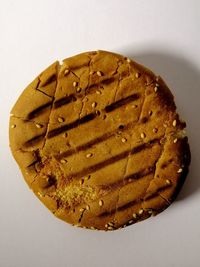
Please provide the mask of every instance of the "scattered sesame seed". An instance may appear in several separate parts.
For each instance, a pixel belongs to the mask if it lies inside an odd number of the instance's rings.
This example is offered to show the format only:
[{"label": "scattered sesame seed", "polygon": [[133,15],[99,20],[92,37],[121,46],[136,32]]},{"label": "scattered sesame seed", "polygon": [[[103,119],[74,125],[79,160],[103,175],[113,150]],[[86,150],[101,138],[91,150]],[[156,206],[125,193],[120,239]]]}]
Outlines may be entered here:
[{"label": "scattered sesame seed", "polygon": [[155,127],[153,130],[154,133],[157,133],[158,131],[157,127],[156,129]]},{"label": "scattered sesame seed", "polygon": [[17,126],[14,124],[10,126],[12,127],[10,128],[15,128]]},{"label": "scattered sesame seed", "polygon": [[86,156],[86,158],[88,158],[92,157],[93,154],[92,153],[88,153]]},{"label": "scattered sesame seed", "polygon": [[137,108],[137,105],[132,105],[132,108]]},{"label": "scattered sesame seed", "polygon": [[64,123],[64,118],[60,117],[58,117],[58,122],[62,123],[63,121]]},{"label": "scattered sesame seed", "polygon": [[82,212],[86,209],[83,208],[80,208],[79,211]]},{"label": "scattered sesame seed", "polygon": [[85,180],[88,180],[92,177],[89,175],[85,177]]},{"label": "scattered sesame seed", "polygon": [[90,206],[88,205],[86,205],[86,210],[90,210]]},{"label": "scattered sesame seed", "polygon": [[75,81],[73,83],[73,87],[76,87],[78,83]]},{"label": "scattered sesame seed", "polygon": [[142,209],[140,209],[138,213],[141,215],[142,213],[143,215],[144,210]]},{"label": "scattered sesame seed", "polygon": [[44,197],[43,196],[39,191],[38,194],[40,197]]},{"label": "scattered sesame seed", "polygon": [[94,109],[97,105],[97,103],[95,102],[94,103],[93,101],[92,106]]},{"label": "scattered sesame seed", "polygon": [[111,226],[108,226],[107,229],[109,230],[113,230],[115,229]]},{"label": "scattered sesame seed", "polygon": [[108,222],[109,227],[110,226],[114,226],[114,222]]},{"label": "scattered sesame seed", "polygon": [[171,184],[171,181],[168,179],[166,179],[166,184]]},{"label": "scattered sesame seed", "polygon": [[65,139],[68,135],[68,133],[64,133],[63,136]]},{"label": "scattered sesame seed", "polygon": [[89,73],[91,76],[94,72],[95,71],[90,71]]},{"label": "scattered sesame seed", "polygon": [[95,92],[99,95],[102,93],[100,92],[102,91],[98,90]]},{"label": "scattered sesame seed", "polygon": [[84,179],[81,179],[79,183],[81,184],[79,185],[83,185],[84,181]]},{"label": "scattered sesame seed", "polygon": [[132,61],[128,58],[127,57],[127,62],[130,63]]},{"label": "scattered sesame seed", "polygon": [[177,143],[178,139],[176,137],[173,142],[176,143]]},{"label": "scattered sesame seed", "polygon": [[69,73],[70,72],[69,69],[66,69],[64,72],[65,75]]},{"label": "scattered sesame seed", "polygon": [[91,226],[90,228],[91,230],[95,230],[95,227]]},{"label": "scattered sesame seed", "polygon": [[133,222],[133,220],[129,220],[129,224],[132,224]]},{"label": "scattered sesame seed", "polygon": [[98,71],[96,72],[99,77],[102,76],[102,72],[100,71]]},{"label": "scattered sesame seed", "polygon": [[127,140],[126,138],[122,138],[121,140],[124,144]]},{"label": "scattered sesame seed", "polygon": [[136,213],[132,213],[134,214],[132,215],[135,220],[137,218],[137,214]]},{"label": "scattered sesame seed", "polygon": [[150,109],[149,113],[150,117],[152,115],[152,111]]},{"label": "scattered sesame seed", "polygon": [[137,78],[141,77],[140,76],[140,73],[136,73],[135,76]]},{"label": "scattered sesame seed", "polygon": [[38,128],[42,128],[43,126],[43,125],[36,123],[36,127]]},{"label": "scattered sesame seed", "polygon": [[99,205],[100,207],[103,206],[103,200],[99,200]]},{"label": "scattered sesame seed", "polygon": [[167,128],[167,124],[165,123],[162,125],[166,128]]},{"label": "scattered sesame seed", "polygon": [[156,77],[156,81],[158,82],[159,81],[159,77]]},{"label": "scattered sesame seed", "polygon": [[141,137],[143,140],[146,136],[146,134],[145,133],[141,133]]},{"label": "scattered sesame seed", "polygon": [[177,172],[177,173],[181,173],[183,170],[181,167]]},{"label": "scattered sesame seed", "polygon": [[150,208],[148,211],[149,214],[152,214],[153,212],[152,208],[151,210]]},{"label": "scattered sesame seed", "polygon": [[157,87],[161,86],[157,83],[154,85]]},{"label": "scattered sesame seed", "polygon": [[175,119],[172,124],[175,128],[177,124],[177,121]]},{"label": "scattered sesame seed", "polygon": [[67,160],[63,159],[62,159],[59,161],[63,164],[67,163]]},{"label": "scattered sesame seed", "polygon": [[154,88],[155,93],[156,92],[158,91],[158,87],[156,85]]},{"label": "scattered sesame seed", "polygon": [[76,90],[76,92],[79,92],[77,93],[81,92],[81,88],[79,86]]},{"label": "scattered sesame seed", "polygon": [[108,224],[105,224],[105,228],[109,227],[108,226]]}]

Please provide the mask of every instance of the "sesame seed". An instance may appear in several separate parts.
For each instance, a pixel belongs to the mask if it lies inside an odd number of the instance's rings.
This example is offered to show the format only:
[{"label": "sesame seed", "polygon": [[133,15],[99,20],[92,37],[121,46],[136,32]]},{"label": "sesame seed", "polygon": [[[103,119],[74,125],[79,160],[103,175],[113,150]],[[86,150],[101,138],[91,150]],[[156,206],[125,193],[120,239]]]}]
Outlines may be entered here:
[{"label": "sesame seed", "polygon": [[132,216],[134,216],[132,217],[136,219],[137,218],[137,214],[135,213],[134,212]]},{"label": "sesame seed", "polygon": [[124,144],[127,140],[126,138],[122,138],[121,140]]},{"label": "sesame seed", "polygon": [[177,173],[181,173],[183,170],[181,167],[177,172]]},{"label": "sesame seed", "polygon": [[84,179],[81,179],[79,183],[80,183],[81,186],[84,182]]},{"label": "sesame seed", "polygon": [[102,93],[100,92],[102,91],[98,90],[95,92],[99,95]]},{"label": "sesame seed", "polygon": [[127,57],[127,62],[130,63],[132,61],[128,58]]},{"label": "sesame seed", "polygon": [[146,134],[145,133],[141,133],[141,137],[143,140],[146,136]]},{"label": "sesame seed", "polygon": [[157,82],[155,86],[158,87],[160,86]]},{"label": "sesame seed", "polygon": [[108,226],[107,228],[108,230],[112,230],[115,229],[111,226]]},{"label": "sesame seed", "polygon": [[13,117],[15,115],[11,113],[10,112],[10,117]]},{"label": "sesame seed", "polygon": [[90,210],[90,206],[88,205],[86,205],[86,210]]},{"label": "sesame seed", "polygon": [[129,224],[132,224],[133,222],[133,220],[129,220]]},{"label": "sesame seed", "polygon": [[85,177],[85,180],[88,180],[92,177],[89,175]]},{"label": "sesame seed", "polygon": [[109,227],[108,226],[108,224],[105,224],[105,228]]},{"label": "sesame seed", "polygon": [[103,200],[100,200],[99,202],[99,206],[103,206]]},{"label": "sesame seed", "polygon": [[92,106],[94,109],[97,105],[97,103],[95,102],[94,103],[93,101]]},{"label": "sesame seed", "polygon": [[64,72],[65,75],[69,73],[70,72],[69,69],[66,69]]},{"label": "sesame seed", "polygon": [[81,88],[79,86],[76,90],[77,93],[78,91],[78,94],[81,90]]},{"label": "sesame seed", "polygon": [[140,73],[136,73],[135,76],[137,78],[141,77],[140,76]]},{"label": "sesame seed", "polygon": [[156,77],[156,81],[158,82],[159,81],[159,77]]},{"label": "sesame seed", "polygon": [[73,87],[76,87],[78,83],[75,81],[73,83]]},{"label": "sesame seed", "polygon": [[176,143],[177,143],[178,139],[176,137],[173,142]]},{"label": "sesame seed", "polygon": [[138,213],[141,215],[142,213],[143,215],[144,210],[142,209],[140,209]]},{"label": "sesame seed", "polygon": [[43,196],[39,191],[38,194],[40,197],[44,197]]},{"label": "sesame seed", "polygon": [[86,156],[86,158],[88,158],[92,157],[93,154],[92,153],[88,153]]},{"label": "sesame seed", "polygon": [[94,72],[95,71],[90,71],[89,73],[91,76]]},{"label": "sesame seed", "polygon": [[110,226],[114,226],[114,223],[112,222],[108,222],[109,227]]},{"label": "sesame seed", "polygon": [[158,91],[158,87],[156,85],[154,88],[155,93],[156,92]]},{"label": "sesame seed", "polygon": [[64,133],[63,136],[65,139],[68,135],[68,133]]},{"label": "sesame seed", "polygon": [[166,179],[166,184],[171,184],[171,181],[168,179]]},{"label": "sesame seed", "polygon": [[62,159],[59,161],[63,164],[67,163],[67,160],[63,159]]},{"label": "sesame seed", "polygon": [[137,105],[132,105],[132,108],[137,108]]},{"label": "sesame seed", "polygon": [[167,128],[167,124],[165,123],[162,125],[166,128]]},{"label": "sesame seed", "polygon": [[102,76],[102,72],[100,71],[98,71],[96,72],[99,77]]},{"label": "sesame seed", "polygon": [[43,126],[43,125],[36,123],[36,127],[38,128],[42,128]]},{"label": "sesame seed", "polygon": [[177,121],[175,119],[172,124],[175,128],[177,124]]},{"label": "sesame seed", "polygon": [[91,230],[95,230],[95,227],[91,226],[90,228]]},{"label": "sesame seed", "polygon": [[58,117],[58,122],[62,123],[63,121],[64,123],[64,118],[60,117]]},{"label": "sesame seed", "polygon": [[152,214],[153,212],[152,208],[151,210],[150,208],[148,211],[149,214]]},{"label": "sesame seed", "polygon": [[152,115],[152,111],[150,109],[149,113],[150,117]]},{"label": "sesame seed", "polygon": [[157,127],[156,129],[155,127],[153,130],[154,133],[157,133],[158,131]]},{"label": "sesame seed", "polygon": [[12,127],[10,128],[15,128],[17,126],[14,124],[10,126]]},{"label": "sesame seed", "polygon": [[79,211],[82,212],[86,209],[83,208],[80,208]]}]

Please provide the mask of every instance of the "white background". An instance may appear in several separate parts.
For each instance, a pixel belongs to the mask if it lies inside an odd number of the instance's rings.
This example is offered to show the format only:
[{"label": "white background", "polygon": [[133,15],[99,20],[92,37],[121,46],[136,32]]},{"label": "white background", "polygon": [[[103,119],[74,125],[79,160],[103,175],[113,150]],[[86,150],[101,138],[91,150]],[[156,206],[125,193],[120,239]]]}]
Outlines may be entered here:
[{"label": "white background", "polygon": [[[0,267],[113,267],[123,266],[150,267],[195,267],[200,266],[200,176],[200,151],[199,147],[200,127],[199,123],[200,107],[200,1],[196,0],[134,0],[99,0],[95,1],[83,0],[62,0],[58,1],[50,0],[4,0],[0,0]],[[187,180],[177,200],[164,212],[158,216],[122,230],[111,232],[90,231],[72,227],[53,217],[50,213],[34,196],[25,183],[19,170],[11,155],[8,145],[8,127],[9,111],[19,95],[28,83],[45,68],[57,59],[62,59],[80,52],[97,49],[110,50],[124,54],[151,68],[165,79],[174,94],[178,109],[188,126],[188,133],[192,154],[191,170]]]}]

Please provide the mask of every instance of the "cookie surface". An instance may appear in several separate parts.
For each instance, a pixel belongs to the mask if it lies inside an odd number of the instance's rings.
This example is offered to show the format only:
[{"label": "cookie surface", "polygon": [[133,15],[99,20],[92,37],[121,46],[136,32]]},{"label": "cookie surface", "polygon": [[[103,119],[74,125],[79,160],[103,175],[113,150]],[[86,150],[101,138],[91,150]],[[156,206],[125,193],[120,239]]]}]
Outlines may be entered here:
[{"label": "cookie surface", "polygon": [[163,80],[155,75],[149,70],[133,61],[120,55],[104,51],[82,53],[73,57],[65,59],[62,64],[55,62],[43,72],[24,90],[11,111],[9,135],[12,153],[20,168],[27,183],[39,199],[59,218],[71,224],[92,229],[112,230],[138,222],[162,211],[170,205],[177,195],[186,177],[190,160],[190,152],[187,138],[184,133],[185,123],[181,122],[177,113],[173,97]]}]

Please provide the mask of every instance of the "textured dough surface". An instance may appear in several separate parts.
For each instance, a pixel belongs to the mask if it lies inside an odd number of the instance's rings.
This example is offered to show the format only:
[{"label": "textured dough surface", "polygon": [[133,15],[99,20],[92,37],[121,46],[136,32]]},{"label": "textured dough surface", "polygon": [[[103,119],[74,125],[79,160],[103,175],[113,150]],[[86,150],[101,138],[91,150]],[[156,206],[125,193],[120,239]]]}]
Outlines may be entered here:
[{"label": "textured dough surface", "polygon": [[131,60],[120,55],[104,51],[83,53],[64,60],[62,65],[57,61],[43,72],[24,90],[11,111],[9,135],[12,153],[18,164],[28,185],[42,202],[58,217],[71,224],[92,229],[112,230],[132,224],[145,219],[162,211],[170,205],[177,195],[186,177],[190,160],[190,152],[187,138],[184,133],[185,123],[181,122],[177,113],[173,96],[162,79],[154,75],[151,71]]}]

